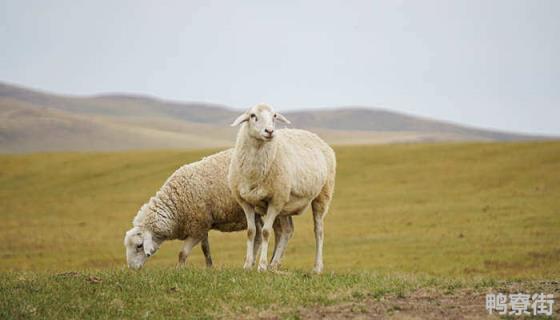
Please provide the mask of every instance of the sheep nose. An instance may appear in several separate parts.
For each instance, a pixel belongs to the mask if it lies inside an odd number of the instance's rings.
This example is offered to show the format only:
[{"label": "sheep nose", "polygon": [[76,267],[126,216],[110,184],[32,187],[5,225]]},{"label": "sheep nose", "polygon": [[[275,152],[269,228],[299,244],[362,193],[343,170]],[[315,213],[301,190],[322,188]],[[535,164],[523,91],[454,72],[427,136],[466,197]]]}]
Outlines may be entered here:
[{"label": "sheep nose", "polygon": [[272,135],[274,131],[275,130],[271,129],[266,128],[264,129],[265,133],[266,133],[270,135]]}]

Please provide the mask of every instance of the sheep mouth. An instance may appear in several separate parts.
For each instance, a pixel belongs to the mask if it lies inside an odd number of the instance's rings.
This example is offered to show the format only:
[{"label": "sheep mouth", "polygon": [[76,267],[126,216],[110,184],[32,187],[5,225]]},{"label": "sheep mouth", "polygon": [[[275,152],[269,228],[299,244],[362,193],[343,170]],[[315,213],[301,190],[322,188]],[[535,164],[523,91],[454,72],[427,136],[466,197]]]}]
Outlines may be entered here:
[{"label": "sheep mouth", "polygon": [[129,269],[137,271],[142,269],[143,267],[144,266],[140,264],[136,264],[132,265],[130,264],[128,265]]},{"label": "sheep mouth", "polygon": [[263,139],[267,141],[269,141],[273,139],[274,137],[274,135],[262,135]]}]

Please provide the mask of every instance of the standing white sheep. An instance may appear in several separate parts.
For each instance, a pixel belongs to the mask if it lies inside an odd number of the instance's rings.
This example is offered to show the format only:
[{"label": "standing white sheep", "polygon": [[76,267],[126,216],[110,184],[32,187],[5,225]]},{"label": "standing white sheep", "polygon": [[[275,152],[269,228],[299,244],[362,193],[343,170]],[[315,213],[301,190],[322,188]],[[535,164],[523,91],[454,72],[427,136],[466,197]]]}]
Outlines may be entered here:
[{"label": "standing white sheep", "polygon": [[[258,270],[262,271],[267,269],[268,240],[276,217],[280,218],[300,214],[311,204],[313,213],[316,244],[316,253],[314,271],[320,273],[323,268],[322,248],[323,244],[323,219],[328,210],[334,190],[336,167],[335,155],[333,149],[316,135],[304,130],[285,129],[275,130],[275,120],[290,123],[284,116],[274,112],[269,105],[260,104],[250,109],[235,120],[232,126],[241,124],[233,154],[228,176],[228,182],[234,196],[245,212],[248,228],[247,253],[244,268],[251,268],[255,260],[255,239],[259,234],[254,222],[256,213],[266,213],[262,230],[262,244]],[[291,232],[285,229],[274,252],[270,268],[277,268]],[[284,227],[289,223],[280,223]]]},{"label": "standing white sheep", "polygon": [[[165,240],[184,239],[184,245],[179,254],[179,264],[184,265],[189,254],[194,246],[201,242],[207,266],[212,265],[208,240],[208,231],[213,229],[225,232],[241,231],[247,228],[246,219],[243,211],[232,196],[227,184],[227,174],[232,154],[232,149],[227,150],[207,157],[197,162],[182,166],[168,179],[157,193],[139,211],[133,221],[133,228],[126,232],[124,243],[126,247],[127,264],[130,268],[138,269],[143,266],[147,258],[154,254]],[[281,237],[281,229],[279,224],[275,224],[274,228],[277,236]],[[262,221],[258,218],[251,223],[260,228]],[[261,240],[257,238],[255,251],[259,246]]]}]

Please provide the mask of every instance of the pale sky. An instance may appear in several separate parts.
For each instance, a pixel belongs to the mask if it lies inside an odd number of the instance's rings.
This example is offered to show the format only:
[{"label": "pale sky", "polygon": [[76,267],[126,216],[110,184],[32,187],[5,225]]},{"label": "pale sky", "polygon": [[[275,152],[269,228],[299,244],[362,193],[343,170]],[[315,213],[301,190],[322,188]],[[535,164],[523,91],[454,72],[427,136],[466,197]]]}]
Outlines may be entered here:
[{"label": "pale sky", "polygon": [[207,0],[185,1],[50,1],[0,0],[0,80],[57,93],[87,95],[111,92],[120,92],[153,95],[164,99],[212,102],[243,109],[261,101],[269,103],[280,110],[342,106],[371,106],[481,127],[544,134],[560,134],[560,1],[527,0],[523,1],[466,0],[426,1],[211,1]]}]

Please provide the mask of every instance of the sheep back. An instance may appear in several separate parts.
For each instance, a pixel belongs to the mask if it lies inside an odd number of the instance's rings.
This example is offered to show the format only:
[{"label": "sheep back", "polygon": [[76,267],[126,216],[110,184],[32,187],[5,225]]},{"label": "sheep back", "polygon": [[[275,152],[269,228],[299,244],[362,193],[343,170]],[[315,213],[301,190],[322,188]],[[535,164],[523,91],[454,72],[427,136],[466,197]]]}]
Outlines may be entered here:
[{"label": "sheep back", "polygon": [[[169,238],[183,239],[189,236],[202,237],[211,229],[216,229],[222,231],[237,231],[246,229],[246,220],[243,211],[232,196],[227,184],[227,176],[233,149],[229,149],[207,157],[199,161],[182,166],[172,174],[152,199],[144,206],[148,206],[148,210],[156,213],[145,217],[145,224],[151,225],[155,232],[170,233]],[[168,224],[174,230],[169,230]]]}]

